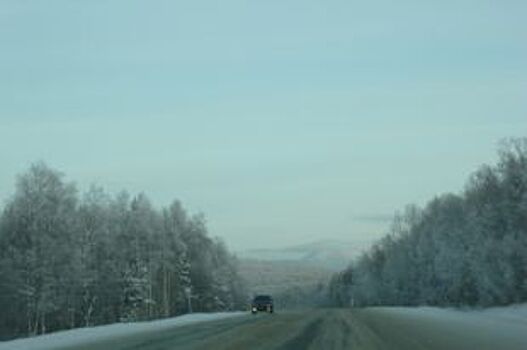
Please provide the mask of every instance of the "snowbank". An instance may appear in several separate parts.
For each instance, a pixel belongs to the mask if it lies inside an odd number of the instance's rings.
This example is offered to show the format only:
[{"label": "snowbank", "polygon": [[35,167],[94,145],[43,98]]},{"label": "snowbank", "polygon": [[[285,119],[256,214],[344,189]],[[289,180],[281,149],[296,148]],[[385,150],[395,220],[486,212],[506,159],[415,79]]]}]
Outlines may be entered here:
[{"label": "snowbank", "polygon": [[125,336],[142,332],[157,331],[174,327],[188,325],[196,323],[235,317],[247,314],[244,312],[231,312],[229,313],[200,313],[190,314],[168,319],[158,320],[145,322],[127,323],[123,323],[61,331],[50,334],[29,338],[20,339],[4,342],[0,342],[0,350],[47,350],[56,349],[60,347],[74,346],[107,339]]},{"label": "snowbank", "polygon": [[[418,307],[412,308],[396,307],[390,308],[386,307],[374,308],[373,312],[380,313],[391,318],[393,324],[413,325],[414,328],[419,330],[421,338],[429,337],[430,342],[440,343],[448,341],[436,338],[438,332],[444,334],[445,338],[450,338],[465,346],[460,349],[527,349],[527,304],[520,304],[504,307],[495,307],[484,309],[461,309],[426,307]],[[444,346],[445,349],[452,348]]]},{"label": "snowbank", "polygon": [[395,307],[387,308],[379,307],[379,309],[383,309],[387,311],[397,312],[399,314],[405,314],[409,316],[414,316],[418,317],[423,316],[431,316],[437,318],[443,318],[446,322],[450,319],[456,319],[479,320],[487,322],[498,322],[527,323],[527,304],[518,304],[504,307],[494,307],[482,309],[461,309],[449,308],[427,307]]}]

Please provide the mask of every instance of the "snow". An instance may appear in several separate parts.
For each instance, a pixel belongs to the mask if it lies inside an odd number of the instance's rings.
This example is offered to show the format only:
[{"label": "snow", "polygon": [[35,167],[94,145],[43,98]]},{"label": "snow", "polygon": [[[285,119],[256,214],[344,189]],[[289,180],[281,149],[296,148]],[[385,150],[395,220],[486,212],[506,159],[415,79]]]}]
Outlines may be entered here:
[{"label": "snow", "polygon": [[431,340],[440,341],[436,337],[438,331],[450,338],[459,340],[465,344],[467,349],[476,349],[476,344],[509,344],[494,349],[527,349],[527,304],[518,304],[505,307],[495,307],[484,309],[462,309],[427,307],[406,308],[402,307],[383,307],[375,308],[374,312],[378,312],[395,319],[400,323],[409,324],[419,330],[421,336],[429,336]]},{"label": "snow", "polygon": [[246,314],[245,312],[225,312],[221,313],[199,313],[189,314],[173,318],[145,322],[123,323],[61,331],[45,335],[29,338],[20,339],[4,342],[0,342],[0,350],[47,350],[56,349],[62,347],[74,346],[107,339],[120,337],[143,332],[157,331],[165,329],[209,321],[237,317]]},{"label": "snow", "polygon": [[507,323],[522,323],[527,326],[527,304],[518,304],[504,307],[494,307],[482,309],[462,309],[448,308],[426,307],[404,308],[406,307],[396,307],[388,308],[400,314],[405,314],[410,317],[412,316],[419,317],[424,316],[433,317],[437,319],[441,319],[448,322],[453,319],[460,320],[464,320],[476,322]]}]

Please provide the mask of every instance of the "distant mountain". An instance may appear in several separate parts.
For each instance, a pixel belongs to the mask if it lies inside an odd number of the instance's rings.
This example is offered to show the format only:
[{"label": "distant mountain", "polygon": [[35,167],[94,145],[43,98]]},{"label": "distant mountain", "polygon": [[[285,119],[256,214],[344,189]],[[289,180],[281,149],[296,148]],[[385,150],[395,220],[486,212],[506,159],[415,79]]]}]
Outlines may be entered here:
[{"label": "distant mountain", "polygon": [[329,270],[336,271],[344,269],[353,259],[357,258],[360,254],[368,245],[364,243],[355,243],[343,241],[331,240],[322,240],[304,244],[275,249],[255,249],[238,252],[238,257],[242,259],[247,259],[265,261],[280,261],[301,262],[308,265],[315,266]]},{"label": "distant mountain", "polygon": [[333,273],[333,271],[308,263],[300,261],[288,260],[266,260],[244,259],[239,259],[239,271],[240,275],[245,281],[251,295],[262,294],[280,295],[292,289],[297,288],[304,290],[320,284],[326,285]]},{"label": "distant mountain", "polygon": [[330,279],[336,271],[341,271],[369,245],[335,240],[322,240],[304,244],[275,249],[255,249],[238,252],[240,276],[245,280],[250,295],[265,294],[274,295],[276,306],[290,308],[314,305],[323,305],[327,294],[327,286]]}]

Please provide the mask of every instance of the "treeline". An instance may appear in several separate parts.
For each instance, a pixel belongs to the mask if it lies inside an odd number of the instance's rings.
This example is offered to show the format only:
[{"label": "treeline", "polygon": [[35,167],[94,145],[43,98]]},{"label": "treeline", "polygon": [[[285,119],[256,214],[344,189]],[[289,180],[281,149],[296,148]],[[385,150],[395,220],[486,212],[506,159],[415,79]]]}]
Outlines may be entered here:
[{"label": "treeline", "polygon": [[112,197],[99,188],[93,187],[81,197],[73,184],[64,182],[60,173],[41,163],[32,166],[28,172],[18,177],[15,193],[5,205],[0,218],[0,340],[18,336],[41,334],[62,329],[118,322],[152,319],[186,313],[191,308],[195,311],[209,311],[232,310],[242,307],[246,300],[246,292],[237,271],[237,262],[221,241],[208,237],[203,216],[189,216],[177,200],[167,208],[156,210],[145,195],[129,196],[125,191]]},{"label": "treeline", "polygon": [[470,177],[462,194],[446,194],[433,199],[422,210],[410,205],[403,214],[395,216],[390,233],[348,269],[333,277],[330,287],[331,296],[334,302],[341,305],[419,305],[481,306],[502,305],[527,301],[527,139],[515,139],[503,142],[499,150],[499,160],[495,166],[483,166]]}]

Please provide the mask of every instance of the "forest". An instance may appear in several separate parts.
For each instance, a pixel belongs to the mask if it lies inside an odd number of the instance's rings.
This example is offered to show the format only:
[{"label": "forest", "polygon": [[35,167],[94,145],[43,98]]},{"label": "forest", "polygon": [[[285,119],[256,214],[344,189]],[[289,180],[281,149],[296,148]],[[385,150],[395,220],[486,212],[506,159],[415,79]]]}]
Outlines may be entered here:
[{"label": "forest", "polygon": [[483,307],[509,304],[527,301],[527,138],[504,140],[499,146],[497,164],[482,166],[470,176],[461,194],[448,193],[438,196],[421,208],[410,204],[402,213],[395,215],[388,234],[346,269],[333,277],[329,287],[332,301],[339,305],[422,305]]},{"label": "forest", "polygon": [[237,260],[228,250],[221,240],[209,237],[203,215],[189,215],[178,200],[165,208],[156,209],[144,194],[133,196],[124,191],[116,195],[110,195],[95,185],[80,195],[74,183],[65,182],[63,174],[42,163],[36,163],[25,173],[18,176],[14,193],[3,205],[0,221],[0,340],[47,333],[57,330],[119,322],[139,321],[172,316],[192,311],[199,312],[241,309],[246,303],[246,291],[237,269]]}]

